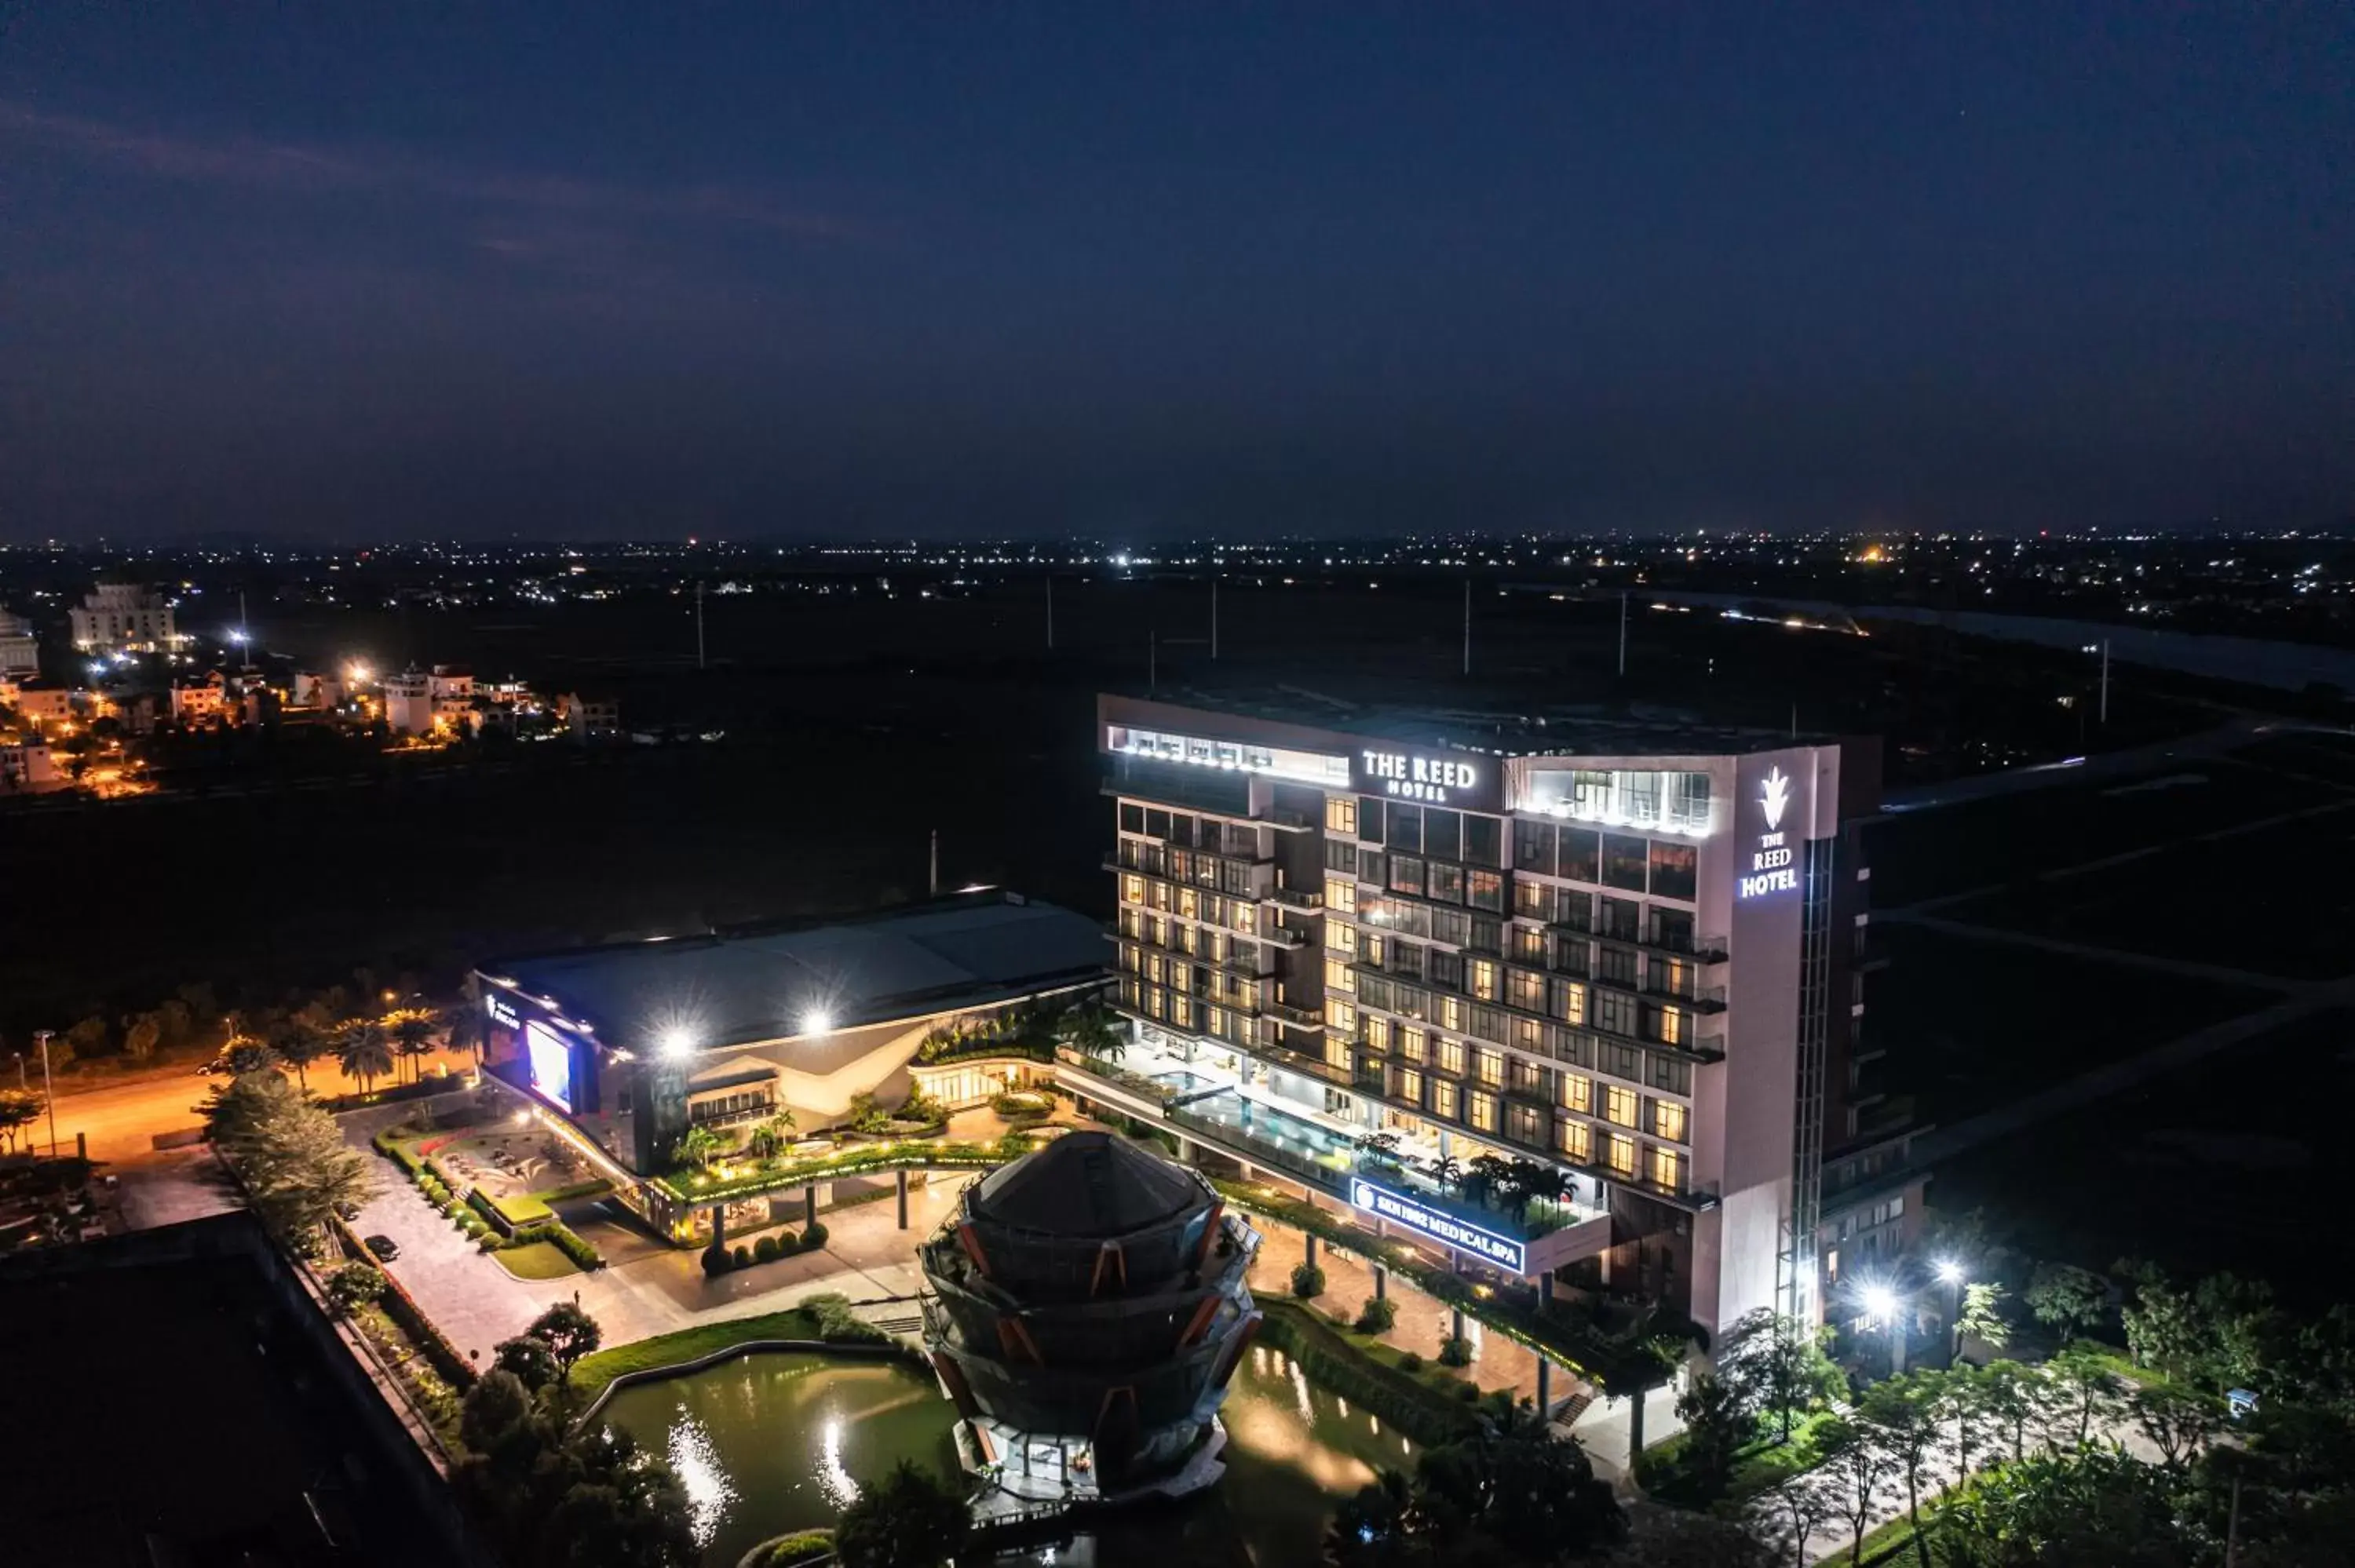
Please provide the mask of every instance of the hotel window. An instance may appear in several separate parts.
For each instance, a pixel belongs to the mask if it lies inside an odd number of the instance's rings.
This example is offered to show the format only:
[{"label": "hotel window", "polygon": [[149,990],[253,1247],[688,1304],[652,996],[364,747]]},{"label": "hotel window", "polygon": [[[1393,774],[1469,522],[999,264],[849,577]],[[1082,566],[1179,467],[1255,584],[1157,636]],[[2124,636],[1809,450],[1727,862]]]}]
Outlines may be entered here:
[{"label": "hotel window", "polygon": [[1334,999],[1328,999],[1326,1003],[1326,1017],[1327,1024],[1340,1031],[1345,1038],[1354,1034],[1357,1022],[1356,1009],[1352,1004]]},{"label": "hotel window", "polygon": [[1357,831],[1358,816],[1358,802],[1356,798],[1348,796],[1327,797],[1325,825],[1327,832],[1355,836]]},{"label": "hotel window", "polygon": [[1493,1087],[1502,1087],[1505,1080],[1505,1059],[1501,1052],[1480,1048],[1475,1054],[1475,1075],[1480,1084]]},{"label": "hotel window", "polygon": [[1647,841],[1638,836],[1604,833],[1602,842],[1602,882],[1606,886],[1638,893],[1644,892],[1646,885],[1648,866]]},{"label": "hotel window", "polygon": [[1466,900],[1473,907],[1498,912],[1504,909],[1504,880],[1500,873],[1476,869],[1466,873]]},{"label": "hotel window", "polygon": [[1118,825],[1123,832],[1140,833],[1144,831],[1144,810],[1140,804],[1124,801],[1118,806]]},{"label": "hotel window", "polygon": [[1460,861],[1463,857],[1461,851],[1461,815],[1455,810],[1432,807],[1423,811],[1423,852],[1433,858]]},{"label": "hotel window", "polygon": [[1122,896],[1124,901],[1133,904],[1143,904],[1146,896],[1146,884],[1142,877],[1132,874],[1122,877]]},{"label": "hotel window", "polygon": [[1632,1128],[1637,1125],[1638,1096],[1632,1090],[1614,1086],[1605,1087],[1604,1117],[1615,1125]]},{"label": "hotel window", "polygon": [[1346,915],[1354,913],[1357,906],[1357,887],[1353,877],[1327,876],[1324,884],[1324,895],[1327,907],[1331,912]]},{"label": "hotel window", "polygon": [[1354,928],[1345,922],[1329,918],[1325,924],[1324,945],[1327,950],[1345,955],[1353,959],[1356,950],[1356,934]]},{"label": "hotel window", "polygon": [[1476,1129],[1491,1132],[1497,1131],[1497,1099],[1493,1094],[1476,1090],[1469,1095],[1469,1122]]},{"label": "hotel window", "polygon": [[1594,830],[1564,826],[1560,832],[1559,874],[1565,879],[1593,884],[1599,881],[1599,835]]},{"label": "hotel window", "polygon": [[1633,949],[1604,946],[1594,952],[1593,977],[1604,983],[1633,991],[1636,984],[1636,956]]},{"label": "hotel window", "polygon": [[1461,1033],[1465,1030],[1465,1007],[1461,999],[1452,996],[1442,996],[1437,999],[1438,1005],[1436,1021],[1442,1028]]},{"label": "hotel window", "polygon": [[1637,902],[1606,897],[1600,898],[1600,915],[1594,928],[1597,934],[1614,940],[1633,943],[1640,940],[1642,906]]},{"label": "hotel window", "polygon": [[1247,902],[1237,902],[1232,906],[1232,916],[1231,924],[1236,931],[1245,934],[1256,934],[1256,906]]},{"label": "hotel window", "polygon": [[1515,884],[1514,906],[1516,914],[1525,917],[1544,920],[1552,920],[1554,911],[1553,890],[1546,885],[1533,880],[1521,880]]},{"label": "hotel window", "polygon": [[1352,1069],[1352,1055],[1348,1041],[1342,1037],[1329,1035],[1326,1039],[1324,1055],[1327,1065],[1346,1074]]},{"label": "hotel window", "polygon": [[1500,920],[1481,916],[1474,916],[1470,921],[1470,933],[1466,946],[1478,952],[1498,955],[1504,953],[1504,934],[1506,927]]},{"label": "hotel window", "polygon": [[1637,1027],[1637,1008],[1636,999],[1620,992],[1598,990],[1594,993],[1593,1022],[1594,1027],[1605,1033],[1625,1035],[1636,1034]]},{"label": "hotel window", "polygon": [[1481,1039],[1500,1043],[1506,1038],[1506,1021],[1504,1013],[1496,1007],[1476,1004],[1467,1008],[1466,1032]]},{"label": "hotel window", "polygon": [[1656,1136],[1669,1142],[1681,1143],[1687,1140],[1688,1109],[1681,1104],[1667,1100],[1654,1100],[1654,1130]]},{"label": "hotel window", "polygon": [[1425,887],[1424,863],[1417,857],[1392,853],[1389,858],[1387,886],[1393,891],[1423,895]]},{"label": "hotel window", "polygon": [[1508,971],[1508,999],[1512,1006],[1534,1012],[1545,1012],[1546,980],[1544,976],[1530,970],[1515,969]]},{"label": "hotel window", "polygon": [[1540,1111],[1529,1106],[1516,1104],[1508,1107],[1508,1136],[1519,1143],[1534,1147],[1540,1145],[1544,1135],[1544,1118]]},{"label": "hotel window", "polygon": [[1502,864],[1502,823],[1499,819],[1466,813],[1464,819],[1462,860],[1476,866],[1496,867]]},{"label": "hotel window", "polygon": [[1441,1037],[1436,1041],[1436,1065],[1440,1071],[1460,1076],[1465,1069],[1465,1046],[1460,1041]]},{"label": "hotel window", "polygon": [[1428,954],[1428,977],[1435,986],[1459,991],[1465,988],[1465,961],[1461,955],[1434,948]]},{"label": "hotel window", "polygon": [[1173,994],[1170,1001],[1169,1018],[1172,1023],[1182,1028],[1192,1028],[1192,1001],[1182,994]]},{"label": "hotel window", "polygon": [[1347,994],[1354,992],[1356,978],[1347,960],[1336,958],[1326,960],[1325,978],[1327,989]]},{"label": "hotel window", "polygon": [[1387,843],[1391,849],[1420,853],[1423,842],[1422,808],[1392,802],[1387,808]]},{"label": "hotel window", "polygon": [[1544,1027],[1533,1019],[1518,1018],[1512,1021],[1511,1043],[1518,1049],[1538,1054],[1548,1053]]},{"label": "hotel window", "polygon": [[1512,957],[1534,964],[1541,964],[1544,960],[1547,949],[1547,936],[1541,928],[1518,925],[1512,927]]},{"label": "hotel window", "polygon": [[1558,973],[1583,976],[1593,973],[1593,944],[1585,937],[1561,936],[1554,938],[1551,968]]},{"label": "hotel window", "polygon": [[1549,981],[1550,1012],[1555,1018],[1572,1024],[1583,1023],[1587,1014],[1587,988],[1581,983],[1556,979]]},{"label": "hotel window", "polygon": [[1653,1185],[1668,1192],[1682,1192],[1684,1158],[1673,1150],[1655,1146],[1648,1150],[1647,1178]]},{"label": "hotel window", "polygon": [[1451,1120],[1458,1119],[1458,1087],[1453,1081],[1443,1079],[1433,1079],[1431,1086],[1432,1094],[1430,1107],[1433,1115]]},{"label": "hotel window", "polygon": [[1518,1057],[1512,1057],[1507,1063],[1510,1088],[1517,1094],[1542,1098],[1547,1093],[1547,1071],[1535,1064]]},{"label": "hotel window", "polygon": [[1217,1006],[1209,1006],[1205,1009],[1204,1032],[1216,1035],[1224,1035],[1230,1028],[1230,1021],[1226,1011]]},{"label": "hotel window", "polygon": [[1608,1140],[1607,1161],[1610,1170],[1623,1176],[1632,1177],[1636,1174],[1637,1159],[1636,1144],[1632,1139],[1612,1134]]},{"label": "hotel window", "polygon": [[1690,902],[1696,896],[1698,852],[1695,846],[1655,840],[1650,842],[1650,894]]},{"label": "hotel window", "polygon": [[1517,870],[1550,875],[1554,874],[1556,865],[1555,830],[1553,824],[1518,819],[1514,825],[1514,865]]},{"label": "hotel window", "polygon": [[1345,872],[1354,877],[1358,873],[1358,846],[1343,839],[1326,839],[1325,843],[1325,870]]},{"label": "hotel window", "polygon": [[[1428,916],[1431,934],[1434,939],[1457,947],[1467,946],[1470,940],[1472,921],[1467,915],[1454,909],[1425,910],[1420,906],[1409,906],[1414,915]],[[1434,873],[1444,868],[1433,866]]]},{"label": "hotel window", "polygon": [[[1184,917],[1197,919],[1200,917],[1203,896],[1191,887],[1179,889],[1177,896],[1175,912]],[[1218,901],[1214,898],[1209,901],[1214,904]]]},{"label": "hotel window", "polygon": [[1167,840],[1170,830],[1170,813],[1165,810],[1148,807],[1146,811],[1146,821],[1145,831],[1149,837],[1158,840]]},{"label": "hotel window", "polygon": [[1557,1140],[1559,1149],[1565,1158],[1575,1163],[1583,1164],[1591,1163],[1593,1159],[1592,1128],[1584,1122],[1561,1119],[1557,1124]]},{"label": "hotel window", "polygon": [[1399,1097],[1417,1106],[1423,1104],[1423,1076],[1420,1071],[1412,1068],[1401,1068],[1397,1075],[1397,1094]]},{"label": "hotel window", "polygon": [[[1376,1016],[1363,1015],[1359,1019],[1364,1044],[1369,1050],[1380,1054],[1389,1054],[1392,1046],[1392,1025],[1389,1020]],[[1335,1004],[1328,1001],[1328,1010]]]},{"label": "hotel window", "polygon": [[1564,1108],[1582,1114],[1593,1114],[1593,1080],[1580,1074],[1565,1073],[1560,1076],[1560,1103]]},{"label": "hotel window", "polygon": [[1384,841],[1384,802],[1377,797],[1359,797],[1358,836],[1362,842],[1379,845]]},{"label": "hotel window", "polygon": [[1423,1029],[1403,1025],[1399,1032],[1399,1043],[1401,1054],[1409,1061],[1420,1064],[1427,1060],[1427,1034]]},{"label": "hotel window", "polygon": [[1666,1044],[1689,1046],[1692,1038],[1691,1015],[1676,1007],[1661,1007],[1657,1010],[1657,1034],[1652,1036]]}]

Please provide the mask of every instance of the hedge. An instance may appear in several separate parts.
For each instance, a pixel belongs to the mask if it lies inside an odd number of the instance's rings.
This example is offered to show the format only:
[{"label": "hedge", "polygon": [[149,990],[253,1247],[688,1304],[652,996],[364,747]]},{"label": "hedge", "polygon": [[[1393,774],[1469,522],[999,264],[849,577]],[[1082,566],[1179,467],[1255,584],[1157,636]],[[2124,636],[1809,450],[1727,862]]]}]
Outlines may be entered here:
[{"label": "hedge", "polygon": [[597,1178],[574,1182],[556,1188],[534,1193],[530,1196],[545,1204],[595,1195],[602,1195],[611,1191],[611,1182],[604,1179]]},{"label": "hedge", "polygon": [[1477,1427],[1475,1413],[1407,1371],[1389,1364],[1355,1344],[1309,1309],[1284,1300],[1267,1300],[1261,1303],[1264,1318],[1259,1337],[1297,1361],[1310,1380],[1383,1420],[1412,1439],[1428,1445],[1444,1444],[1470,1435]]},{"label": "hedge", "polygon": [[594,1246],[560,1222],[552,1219],[547,1223],[518,1228],[503,1239],[501,1245],[519,1246],[545,1241],[554,1246],[583,1271],[591,1271],[604,1267],[604,1261]]},{"label": "hedge", "polygon": [[758,1561],[763,1568],[793,1568],[796,1565],[815,1561],[832,1554],[834,1531],[826,1527],[793,1532],[763,1545]]},{"label": "hedge", "polygon": [[[396,1277],[383,1273],[385,1287],[374,1304],[400,1328],[437,1372],[461,1393],[472,1387],[476,1380],[475,1369],[408,1294]],[[348,1256],[373,1263],[363,1243],[347,1224],[337,1218],[332,1222],[338,1241]]]},{"label": "hedge", "polygon": [[506,1227],[511,1230],[548,1222],[553,1218],[553,1211],[538,1196],[526,1194],[503,1198],[493,1196],[487,1199],[493,1208],[506,1223]]}]

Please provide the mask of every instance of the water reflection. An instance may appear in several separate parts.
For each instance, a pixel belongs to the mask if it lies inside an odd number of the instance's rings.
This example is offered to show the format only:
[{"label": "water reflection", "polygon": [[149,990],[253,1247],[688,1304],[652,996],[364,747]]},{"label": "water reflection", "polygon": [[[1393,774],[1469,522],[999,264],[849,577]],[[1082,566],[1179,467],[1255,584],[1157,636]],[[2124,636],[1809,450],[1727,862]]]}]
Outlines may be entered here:
[{"label": "water reflection", "polygon": [[707,1428],[681,1404],[667,1436],[666,1453],[687,1497],[693,1537],[698,1548],[709,1546],[717,1534],[720,1523],[738,1497]]}]

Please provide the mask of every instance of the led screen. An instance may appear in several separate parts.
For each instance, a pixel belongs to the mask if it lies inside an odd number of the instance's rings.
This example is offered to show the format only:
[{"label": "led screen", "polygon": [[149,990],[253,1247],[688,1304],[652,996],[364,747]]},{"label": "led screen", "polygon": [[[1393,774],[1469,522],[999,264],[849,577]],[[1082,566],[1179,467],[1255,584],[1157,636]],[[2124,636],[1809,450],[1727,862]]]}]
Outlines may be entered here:
[{"label": "led screen", "polygon": [[572,1068],[570,1044],[542,1024],[533,1021],[526,1025],[526,1039],[532,1086],[544,1097],[568,1111],[571,1108],[570,1100]]}]

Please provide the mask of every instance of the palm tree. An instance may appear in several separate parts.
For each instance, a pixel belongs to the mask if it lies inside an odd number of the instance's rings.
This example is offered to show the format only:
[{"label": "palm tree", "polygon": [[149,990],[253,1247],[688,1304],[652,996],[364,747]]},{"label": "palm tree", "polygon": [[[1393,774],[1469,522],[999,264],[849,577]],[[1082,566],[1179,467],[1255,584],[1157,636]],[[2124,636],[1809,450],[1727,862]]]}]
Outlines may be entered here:
[{"label": "palm tree", "polygon": [[706,1170],[728,1149],[727,1140],[707,1125],[698,1124],[690,1128],[678,1142],[677,1152],[678,1160]]},{"label": "palm tree", "polygon": [[1529,1171],[1521,1179],[1519,1193],[1525,1213],[1528,1202],[1540,1201],[1556,1204],[1565,1203],[1574,1192],[1571,1177],[1561,1171],[1532,1161],[1528,1163]]},{"label": "palm tree", "polygon": [[1365,1162],[1386,1168],[1394,1168],[1399,1162],[1398,1150],[1401,1139],[1398,1132],[1384,1130],[1361,1135],[1356,1141],[1356,1150]]},{"label": "palm tree", "polygon": [[473,1054],[477,1070],[482,1066],[482,1053],[486,1043],[486,1033],[478,1005],[463,1002],[442,1012],[439,1021],[444,1032],[444,1043],[447,1049],[470,1051]]},{"label": "palm tree", "polygon": [[1117,1025],[1110,1010],[1093,1001],[1076,1006],[1065,1016],[1060,1032],[1064,1041],[1089,1056],[1116,1063],[1125,1055],[1125,1031]]},{"label": "palm tree", "polygon": [[1463,1162],[1452,1155],[1443,1155],[1429,1165],[1427,1173],[1444,1191],[1455,1190],[1465,1179],[1465,1171]]},{"label": "palm tree", "polygon": [[1496,1155],[1484,1153],[1473,1159],[1462,1185],[1465,1195],[1483,1203],[1505,1201],[1505,1190],[1509,1179],[1509,1166],[1504,1159]]},{"label": "palm tree", "polygon": [[283,1019],[272,1033],[272,1044],[280,1057],[295,1070],[299,1085],[307,1091],[306,1067],[327,1053],[328,1044],[325,1034],[303,1012],[298,1012]]},{"label": "palm tree", "polygon": [[360,1082],[363,1093],[368,1092],[377,1077],[393,1072],[394,1063],[391,1049],[383,1027],[373,1019],[358,1019],[346,1025],[337,1044],[336,1056],[343,1072]]},{"label": "palm tree", "polygon": [[432,1014],[418,1009],[402,1009],[388,1020],[389,1035],[398,1053],[410,1064],[412,1080],[417,1076],[421,1056],[432,1053],[435,1024]]}]

